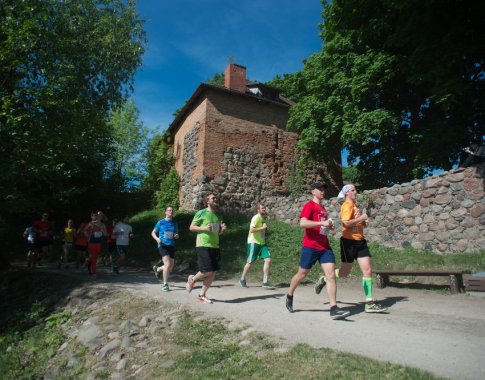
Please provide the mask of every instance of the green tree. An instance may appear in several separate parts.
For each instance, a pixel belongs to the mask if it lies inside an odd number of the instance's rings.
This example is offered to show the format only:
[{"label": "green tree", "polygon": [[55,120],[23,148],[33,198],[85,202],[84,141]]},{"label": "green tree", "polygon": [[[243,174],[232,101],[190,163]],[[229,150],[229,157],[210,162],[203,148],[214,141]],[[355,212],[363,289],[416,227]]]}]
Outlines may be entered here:
[{"label": "green tree", "polygon": [[348,151],[348,163],[355,167],[359,182],[366,188],[382,186],[405,181],[428,174],[435,169],[449,169],[457,160],[461,148],[470,142],[485,135],[483,115],[484,103],[484,63],[483,46],[485,46],[484,21],[478,2],[451,0],[410,1],[386,0],[334,0],[325,4],[321,29],[324,42],[322,51],[311,56],[305,61],[303,70],[295,75],[275,78],[288,96],[299,103],[290,110],[289,126],[300,132],[299,148],[311,155],[317,155],[336,143]]},{"label": "green tree", "polygon": [[156,192],[160,190],[160,186],[163,180],[168,174],[170,170],[174,165],[175,161],[172,151],[172,147],[166,140],[167,136],[164,134],[157,134],[149,141],[145,156],[146,164],[146,173],[141,187],[155,198]]},{"label": "green tree", "polygon": [[208,79],[206,83],[214,85],[217,85],[224,86],[225,76],[224,72],[220,72],[220,73],[213,74],[215,75],[209,79]]},{"label": "green tree", "polygon": [[99,197],[102,192],[105,162],[109,159],[110,131],[106,122],[109,111],[120,105],[130,91],[136,69],[140,66],[145,42],[143,22],[138,15],[133,1],[109,0],[76,0],[60,2],[56,0],[3,0],[0,4],[0,199],[0,212],[7,215],[27,213],[30,209],[59,208],[90,201],[89,193]]},{"label": "green tree", "polygon": [[174,167],[171,167],[167,175],[162,179],[160,186],[160,190],[156,194],[157,208],[165,209],[169,205],[178,210],[179,204],[179,178],[177,173]]},{"label": "green tree", "polygon": [[109,146],[110,159],[107,163],[105,170],[106,176],[113,190],[117,192],[128,191],[138,188],[145,174],[145,161],[143,156],[147,143],[147,129],[139,119],[139,110],[136,106],[134,100],[132,98],[123,105],[116,108],[111,114],[108,123],[111,133],[111,140]]}]

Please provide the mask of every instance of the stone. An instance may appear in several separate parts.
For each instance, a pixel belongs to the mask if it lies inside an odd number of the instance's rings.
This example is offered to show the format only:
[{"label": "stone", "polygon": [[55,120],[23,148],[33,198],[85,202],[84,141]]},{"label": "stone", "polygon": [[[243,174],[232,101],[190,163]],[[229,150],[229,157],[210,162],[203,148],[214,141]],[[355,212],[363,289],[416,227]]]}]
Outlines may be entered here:
[{"label": "stone", "polygon": [[465,217],[461,223],[459,224],[463,227],[466,228],[470,228],[476,225],[478,225],[478,221],[475,218]]},{"label": "stone", "polygon": [[125,348],[129,348],[133,346],[133,341],[130,336],[125,336],[122,341],[121,344],[121,346]]},{"label": "stone", "polygon": [[430,241],[434,240],[435,234],[431,232],[426,232],[428,233],[421,233],[419,236],[419,240],[424,241]]},{"label": "stone", "polygon": [[404,225],[409,226],[413,226],[414,224],[414,218],[408,217],[404,218],[403,221]]},{"label": "stone", "polygon": [[463,181],[465,177],[464,178],[464,173],[452,173],[454,174],[450,174],[446,177],[447,181],[451,182],[452,183],[461,182]]},{"label": "stone", "polygon": [[146,327],[148,324],[150,320],[150,318],[146,316],[143,316],[140,321],[139,320],[138,326],[142,327]]},{"label": "stone", "polygon": [[439,204],[441,205],[450,203],[452,199],[450,195],[448,194],[439,194],[441,195],[437,195],[434,200],[434,203]]},{"label": "stone", "polygon": [[452,193],[454,193],[456,192],[464,189],[463,183],[451,183],[450,186],[450,190],[451,188]]},{"label": "stone", "polygon": [[447,251],[448,249],[448,244],[440,243],[438,243],[437,246],[438,251],[442,252],[443,253]]},{"label": "stone", "polygon": [[405,208],[410,209],[414,208],[416,206],[416,202],[415,201],[410,199],[410,200],[403,201],[401,204],[401,206]]},{"label": "stone", "polygon": [[421,250],[424,248],[423,244],[419,241],[413,241],[411,244],[411,245],[414,249]]},{"label": "stone", "polygon": [[449,237],[449,233],[446,231],[439,231],[441,232],[437,232],[435,235],[438,240],[442,242],[446,242],[447,241]]},{"label": "stone", "polygon": [[469,212],[465,209],[459,209],[451,211],[450,216],[456,219],[457,219],[461,218],[467,214]]},{"label": "stone", "polygon": [[426,224],[421,224],[419,227],[419,231],[424,233],[429,231],[429,226]]},{"label": "stone", "polygon": [[414,225],[409,228],[409,232],[413,233],[417,233],[421,231],[420,230],[418,226]]},{"label": "stone", "polygon": [[98,346],[102,343],[103,339],[103,334],[99,326],[95,323],[98,319],[96,316],[95,318],[91,318],[84,322],[77,334],[77,340],[85,346],[90,348],[94,348]]},{"label": "stone", "polygon": [[396,214],[401,218],[403,218],[407,216],[409,212],[408,210],[404,209],[400,209],[398,213]]},{"label": "stone", "polygon": [[425,181],[425,185],[424,183],[426,189],[434,188],[438,187],[441,183],[441,179],[439,178],[432,178],[430,179]]},{"label": "stone", "polygon": [[428,207],[430,204],[430,200],[425,198],[421,198],[420,202],[419,204],[423,207]]},{"label": "stone", "polygon": [[420,225],[423,223],[423,219],[420,217],[418,216],[414,218],[414,224],[419,226]]},{"label": "stone", "polygon": [[122,359],[118,362],[116,366],[116,370],[121,371],[119,370],[124,370],[126,367],[127,363],[127,359],[125,358]]},{"label": "stone", "polygon": [[448,220],[450,218],[450,214],[446,212],[445,212],[441,214],[440,213],[439,218],[441,220]]},{"label": "stone", "polygon": [[476,205],[470,209],[470,214],[473,218],[477,218],[485,211],[485,207],[480,204],[478,204]]},{"label": "stone", "polygon": [[420,201],[422,197],[422,194],[418,192],[414,192],[411,194],[411,198],[415,200],[416,201]]},{"label": "stone", "polygon": [[134,335],[138,334],[139,332],[138,328],[132,322],[128,320],[121,323],[120,328],[120,330],[123,334]]},{"label": "stone", "polygon": [[99,358],[104,358],[107,354],[119,346],[121,342],[120,341],[119,339],[115,339],[104,346],[103,347],[99,352],[98,355],[101,357]]}]

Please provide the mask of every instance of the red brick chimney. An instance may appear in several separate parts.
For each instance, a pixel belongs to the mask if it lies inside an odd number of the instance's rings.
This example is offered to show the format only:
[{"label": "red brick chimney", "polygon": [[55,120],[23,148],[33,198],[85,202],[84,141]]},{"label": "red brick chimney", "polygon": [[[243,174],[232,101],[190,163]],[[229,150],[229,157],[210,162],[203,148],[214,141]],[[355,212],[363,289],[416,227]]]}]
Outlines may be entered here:
[{"label": "red brick chimney", "polygon": [[224,72],[225,76],[224,86],[229,89],[245,93],[246,91],[246,67],[240,65],[234,64],[228,64]]}]

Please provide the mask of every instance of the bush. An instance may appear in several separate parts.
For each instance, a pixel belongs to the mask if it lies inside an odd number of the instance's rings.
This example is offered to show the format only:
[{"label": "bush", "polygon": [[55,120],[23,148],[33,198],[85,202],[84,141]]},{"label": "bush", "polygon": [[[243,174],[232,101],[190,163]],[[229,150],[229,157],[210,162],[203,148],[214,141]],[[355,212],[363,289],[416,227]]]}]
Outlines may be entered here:
[{"label": "bush", "polygon": [[157,208],[164,209],[169,205],[173,207],[174,209],[178,209],[179,205],[179,180],[178,175],[174,167],[172,167],[166,177],[162,181],[160,186],[160,190],[156,192],[156,198]]}]

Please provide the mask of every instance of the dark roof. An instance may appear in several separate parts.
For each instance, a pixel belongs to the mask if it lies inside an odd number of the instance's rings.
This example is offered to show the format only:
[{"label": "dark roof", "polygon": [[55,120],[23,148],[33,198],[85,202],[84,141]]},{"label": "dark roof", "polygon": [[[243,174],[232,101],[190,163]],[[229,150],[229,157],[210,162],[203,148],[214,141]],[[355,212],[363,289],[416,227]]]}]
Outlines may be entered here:
[{"label": "dark roof", "polygon": [[[201,83],[179,112],[166,131],[167,134],[172,135],[176,132],[179,124],[187,115],[189,111],[199,98],[206,90],[211,89],[233,95],[245,97],[265,102],[286,108],[289,108],[295,104],[293,101],[279,95],[279,89],[257,82],[247,82],[247,88],[259,88],[262,94],[257,95],[248,90],[244,93],[234,90],[229,89],[223,86],[209,84],[207,83]],[[266,94],[270,96],[265,96]]]}]

